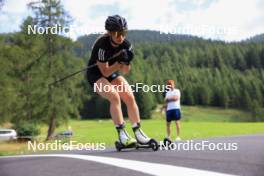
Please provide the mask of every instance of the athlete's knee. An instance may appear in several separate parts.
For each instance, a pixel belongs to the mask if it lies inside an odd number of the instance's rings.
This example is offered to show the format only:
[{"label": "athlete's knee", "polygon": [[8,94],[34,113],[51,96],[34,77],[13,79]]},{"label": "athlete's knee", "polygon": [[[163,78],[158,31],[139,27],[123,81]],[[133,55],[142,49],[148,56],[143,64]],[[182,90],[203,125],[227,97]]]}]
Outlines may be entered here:
[{"label": "athlete's knee", "polygon": [[109,100],[111,104],[121,104],[120,97],[118,93],[117,92],[112,92],[110,97],[109,95],[108,101]]},{"label": "athlete's knee", "polygon": [[136,103],[134,95],[130,93],[125,94],[122,98],[122,100],[123,100],[126,105],[127,103],[127,105]]}]

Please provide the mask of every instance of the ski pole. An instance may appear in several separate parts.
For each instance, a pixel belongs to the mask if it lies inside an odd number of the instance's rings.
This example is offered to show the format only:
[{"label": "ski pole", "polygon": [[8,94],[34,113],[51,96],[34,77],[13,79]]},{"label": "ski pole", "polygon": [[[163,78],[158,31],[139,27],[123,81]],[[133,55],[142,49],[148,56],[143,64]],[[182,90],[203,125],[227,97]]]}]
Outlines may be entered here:
[{"label": "ski pole", "polygon": [[[55,85],[60,82],[64,81],[64,80],[74,76],[75,75],[82,72],[87,70],[96,66],[97,65],[95,62],[95,64],[88,66],[87,67],[73,73],[64,77],[49,84],[48,83],[48,87]],[[108,59],[108,61],[113,59],[120,55],[122,52],[123,51],[119,51],[119,52],[115,54],[111,57]]]}]

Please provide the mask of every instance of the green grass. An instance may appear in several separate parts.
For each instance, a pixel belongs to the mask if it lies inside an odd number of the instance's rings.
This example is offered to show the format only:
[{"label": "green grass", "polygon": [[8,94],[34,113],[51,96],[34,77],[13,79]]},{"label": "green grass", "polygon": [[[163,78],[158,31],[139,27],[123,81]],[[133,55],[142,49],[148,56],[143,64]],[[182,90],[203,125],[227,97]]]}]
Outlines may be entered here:
[{"label": "green grass", "polygon": [[26,143],[9,142],[0,142],[0,156],[12,155],[16,155],[23,154],[27,153],[27,148]]},{"label": "green grass", "polygon": [[[182,122],[182,130],[181,137],[184,139],[207,138],[213,137],[238,135],[251,134],[264,133],[264,123],[254,123],[244,122],[240,123],[220,122]],[[74,137],[71,139],[83,143],[90,142],[105,142],[109,146],[113,145],[114,142],[117,138],[117,134],[115,128],[110,120],[88,120],[84,121],[70,121],[70,124],[74,132]],[[153,120],[142,120],[142,127],[147,134],[152,137],[158,140],[162,140],[165,136],[166,132],[165,125],[165,121],[160,119]],[[133,134],[131,129],[131,125],[127,123],[127,129],[131,135]],[[175,126],[173,123],[172,128],[175,132]],[[63,126],[57,130],[63,130]],[[175,138],[175,134],[172,134],[173,138]]]},{"label": "green grass", "polygon": [[[210,137],[229,136],[251,134],[259,134],[264,133],[264,123],[249,123],[244,122],[240,123],[220,122],[182,122],[182,131],[181,136],[183,140],[191,139],[212,138]],[[68,123],[73,128],[74,136],[71,140],[82,143],[106,143],[107,146],[113,146],[114,142],[117,138],[117,134],[111,120],[72,120]],[[153,120],[142,120],[142,127],[149,136],[154,138],[158,140],[162,140],[165,136],[165,121],[161,119],[157,119]],[[25,154],[30,153],[30,151],[27,151],[27,144],[15,143],[0,143],[0,155]],[[56,130],[58,131],[56,132],[63,131],[68,128],[66,126],[62,126]],[[133,134],[131,129],[131,125],[127,123],[127,129],[131,135]],[[47,127],[42,127],[42,132],[46,131]],[[175,131],[175,125],[172,126],[173,131]],[[175,133],[171,136],[175,139]]]},{"label": "green grass", "polygon": [[[182,121],[182,127],[181,138],[186,140],[188,139],[207,138],[223,136],[229,136],[264,133],[264,122],[260,123],[246,122],[238,122],[241,121],[246,121],[250,115],[250,114],[238,110],[217,108],[193,107],[183,106],[182,110],[183,114]],[[70,120],[67,125],[62,125],[55,131],[58,133],[67,130],[69,124],[72,128],[74,135],[71,140],[82,143],[98,143],[102,142],[111,147],[117,139],[117,134],[111,119],[106,119],[102,120],[96,119],[98,120]],[[162,141],[166,134],[165,123],[165,114],[155,111],[153,114],[153,119],[149,120],[142,120],[142,128],[149,136]],[[0,155],[21,154],[29,153],[26,143],[4,143],[0,143]],[[47,130],[47,126],[41,126],[41,140],[45,139]],[[133,136],[130,123],[127,119],[127,131]],[[175,138],[175,125],[172,123],[172,130],[173,134],[172,137]]]},{"label": "green grass", "polygon": [[[192,106],[182,106],[182,121],[199,122],[243,122],[250,121],[250,117],[251,115],[250,113],[235,109],[226,109],[214,107],[210,107]],[[153,118],[158,119],[164,119],[165,117],[165,113],[160,113],[159,108],[154,112],[153,113]]]}]

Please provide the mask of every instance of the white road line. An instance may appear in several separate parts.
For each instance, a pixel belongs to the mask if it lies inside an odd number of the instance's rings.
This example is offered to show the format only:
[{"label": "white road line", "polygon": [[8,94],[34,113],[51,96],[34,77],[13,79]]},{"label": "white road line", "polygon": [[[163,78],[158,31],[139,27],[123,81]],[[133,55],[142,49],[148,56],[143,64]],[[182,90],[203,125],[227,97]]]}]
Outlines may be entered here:
[{"label": "white road line", "polygon": [[93,156],[85,155],[63,154],[47,154],[45,155],[26,155],[12,156],[8,156],[0,157],[0,159],[3,158],[20,158],[41,157],[58,157],[69,158],[85,160],[92,161],[100,163],[128,169],[141,172],[148,174],[159,176],[173,176],[177,175],[186,176],[228,176],[228,174],[224,174],[210,171],[207,171],[195,169],[176,166],[170,165],[161,164],[146,162],[132,160],[113,158],[109,157]]}]

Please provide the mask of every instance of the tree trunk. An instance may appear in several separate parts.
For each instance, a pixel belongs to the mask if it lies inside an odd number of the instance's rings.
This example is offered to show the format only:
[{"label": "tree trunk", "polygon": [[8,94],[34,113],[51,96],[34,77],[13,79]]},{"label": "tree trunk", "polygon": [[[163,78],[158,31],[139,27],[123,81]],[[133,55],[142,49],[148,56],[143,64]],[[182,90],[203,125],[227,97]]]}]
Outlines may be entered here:
[{"label": "tree trunk", "polygon": [[[51,106],[49,107],[51,110],[52,111],[50,115],[49,127],[47,136],[46,140],[48,140],[52,139],[56,126],[56,113],[55,109]],[[48,43],[49,62],[49,68],[48,73],[49,71],[49,76],[53,75],[52,74],[52,54],[53,56],[52,43],[53,45],[50,34],[48,34],[48,40],[47,45]],[[48,15],[48,27],[52,26],[51,25],[51,7],[50,2],[49,0]],[[51,87],[49,87],[49,91],[48,92],[49,96],[49,100],[52,105],[53,98],[52,94],[53,88]]]},{"label": "tree trunk", "polygon": [[46,141],[51,140],[54,135],[54,134],[56,127],[56,114],[54,110],[53,111],[50,117],[49,126],[47,136]]}]

